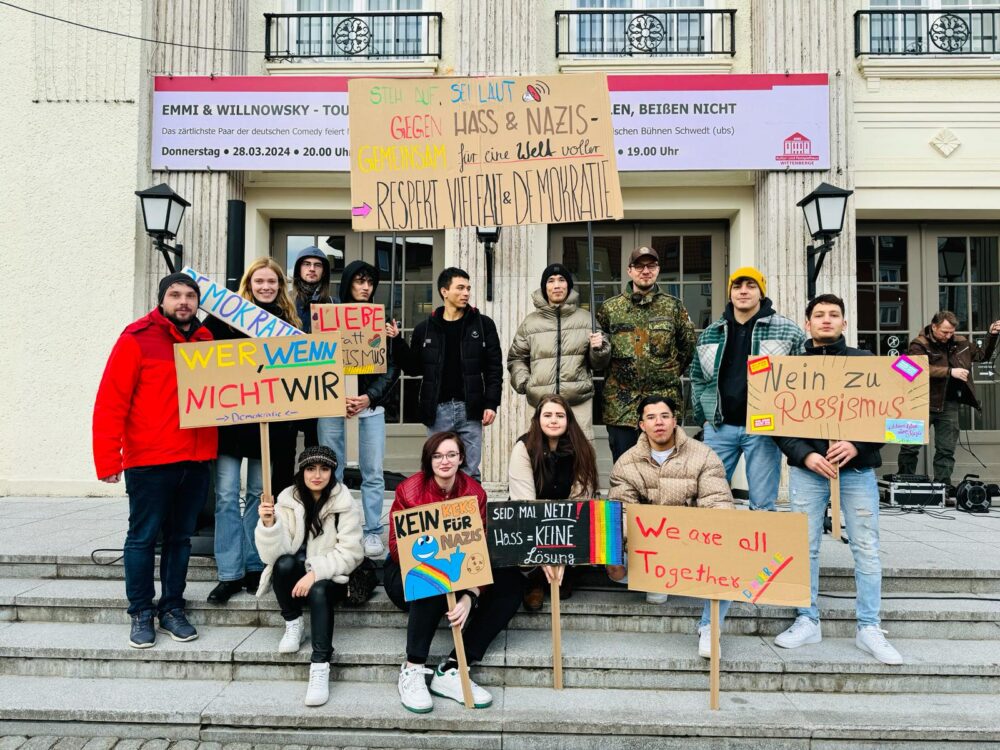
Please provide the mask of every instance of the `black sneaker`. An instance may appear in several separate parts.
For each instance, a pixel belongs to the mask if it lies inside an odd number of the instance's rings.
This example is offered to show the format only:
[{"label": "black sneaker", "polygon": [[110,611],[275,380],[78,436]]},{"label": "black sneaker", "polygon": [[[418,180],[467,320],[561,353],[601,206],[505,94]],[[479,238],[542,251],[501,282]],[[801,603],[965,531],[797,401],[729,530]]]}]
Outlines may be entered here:
[{"label": "black sneaker", "polygon": [[140,649],[149,648],[153,646],[155,642],[155,630],[153,624],[153,616],[154,614],[152,610],[146,610],[138,613],[131,616],[131,628],[129,640],[129,645],[134,648]]},{"label": "black sneaker", "polygon": [[183,642],[191,641],[197,638],[198,634],[196,630],[188,621],[183,610],[179,608],[168,611],[160,615],[159,620],[159,630],[170,635],[174,641]]},{"label": "black sneaker", "polygon": [[248,571],[245,575],[242,582],[247,592],[255,596],[259,587],[261,575],[262,571]]},{"label": "black sneaker", "polygon": [[243,589],[243,580],[236,580],[234,581],[220,581],[213,589],[207,597],[208,602],[214,604],[225,604],[234,595]]}]

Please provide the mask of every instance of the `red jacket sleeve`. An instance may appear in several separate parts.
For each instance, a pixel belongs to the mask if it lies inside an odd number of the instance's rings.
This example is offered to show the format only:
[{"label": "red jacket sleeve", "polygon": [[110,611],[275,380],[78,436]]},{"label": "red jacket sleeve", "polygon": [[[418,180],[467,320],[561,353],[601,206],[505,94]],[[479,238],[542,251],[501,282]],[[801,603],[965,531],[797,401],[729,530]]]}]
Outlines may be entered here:
[{"label": "red jacket sleeve", "polygon": [[132,396],[139,377],[141,358],[140,347],[132,335],[123,335],[117,341],[110,355],[98,390],[94,409],[92,430],[94,459],[97,477],[101,479],[121,472],[123,463],[122,456],[125,423],[131,407]]}]

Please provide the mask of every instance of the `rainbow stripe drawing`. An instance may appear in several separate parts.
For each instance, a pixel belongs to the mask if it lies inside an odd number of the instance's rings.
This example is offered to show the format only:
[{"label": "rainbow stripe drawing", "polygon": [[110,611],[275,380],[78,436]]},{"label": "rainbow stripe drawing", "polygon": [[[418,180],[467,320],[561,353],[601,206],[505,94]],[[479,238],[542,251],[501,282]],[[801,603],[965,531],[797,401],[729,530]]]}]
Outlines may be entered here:
[{"label": "rainbow stripe drawing", "polygon": [[621,504],[617,502],[605,501],[589,501],[591,519],[590,530],[590,564],[617,565],[622,564],[623,556],[623,517]]},{"label": "rainbow stripe drawing", "polygon": [[775,553],[772,558],[774,564],[772,569],[770,565],[765,565],[750,583],[749,588],[743,589],[742,593],[746,599],[754,604],[774,579],[791,563],[794,558],[792,556],[786,557],[779,553]]}]

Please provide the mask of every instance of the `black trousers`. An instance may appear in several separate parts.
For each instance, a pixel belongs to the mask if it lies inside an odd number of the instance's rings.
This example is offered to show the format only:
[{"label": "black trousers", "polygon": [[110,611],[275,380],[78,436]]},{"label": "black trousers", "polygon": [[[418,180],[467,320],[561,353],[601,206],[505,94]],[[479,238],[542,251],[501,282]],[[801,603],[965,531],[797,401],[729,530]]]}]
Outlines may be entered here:
[{"label": "black trousers", "polygon": [[327,663],[331,660],[333,651],[332,638],[334,623],[334,607],[346,594],[346,585],[336,583],[330,580],[316,580],[306,597],[293,597],[292,592],[295,585],[306,573],[304,563],[292,555],[282,555],[274,564],[272,574],[272,586],[281,610],[281,615],[285,621],[295,620],[303,614],[303,602],[308,603],[310,610],[312,653],[311,663]]},{"label": "black trousers", "polygon": [[[524,579],[518,568],[493,569],[494,583],[483,591],[476,608],[470,613],[463,635],[467,660],[471,665],[481,660],[489,646],[499,633],[504,630],[519,607],[523,598]],[[404,584],[398,562],[388,559],[383,569],[385,590],[392,602],[400,609],[409,613],[407,632],[407,660],[415,665],[426,663],[432,641],[438,626],[448,609],[446,596],[442,595],[406,602],[404,596]],[[453,659],[456,653],[452,649],[450,655]]]},{"label": "black trousers", "polygon": [[[318,446],[318,419],[305,419],[283,423],[272,423],[270,430],[271,441],[270,441],[272,472],[271,492],[275,498],[285,489],[293,484],[295,471],[295,464],[298,435],[300,431],[304,434],[304,447]],[[344,459],[338,456],[338,462]],[[280,425],[281,429],[275,429]]]},{"label": "black trousers", "polygon": [[621,456],[635,445],[641,433],[638,428],[608,425],[607,430],[608,438],[613,460],[616,463]]}]

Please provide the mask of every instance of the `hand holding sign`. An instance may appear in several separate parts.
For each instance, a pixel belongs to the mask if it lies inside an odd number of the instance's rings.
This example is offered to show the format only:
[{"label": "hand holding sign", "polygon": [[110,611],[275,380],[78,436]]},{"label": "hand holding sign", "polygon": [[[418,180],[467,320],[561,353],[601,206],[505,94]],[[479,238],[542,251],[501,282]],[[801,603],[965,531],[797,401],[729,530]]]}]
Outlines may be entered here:
[{"label": "hand holding sign", "polygon": [[258,516],[265,527],[272,527],[275,522],[274,500],[268,493],[261,496],[258,506]]}]

